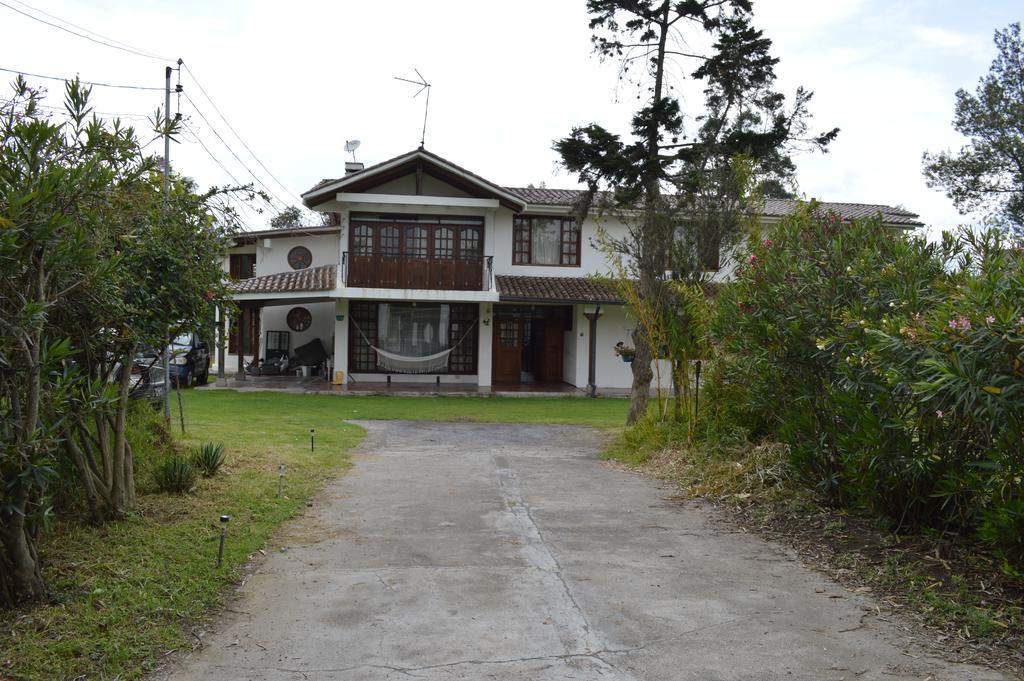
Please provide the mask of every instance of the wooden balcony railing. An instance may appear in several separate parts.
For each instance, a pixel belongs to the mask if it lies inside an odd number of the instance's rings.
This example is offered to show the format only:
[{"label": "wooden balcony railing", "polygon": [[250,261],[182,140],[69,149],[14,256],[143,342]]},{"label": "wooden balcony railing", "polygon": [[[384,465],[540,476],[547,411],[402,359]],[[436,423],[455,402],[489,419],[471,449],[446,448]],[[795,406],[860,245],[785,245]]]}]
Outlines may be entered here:
[{"label": "wooden balcony railing", "polygon": [[352,287],[480,291],[490,290],[493,282],[493,256],[467,258],[433,258],[403,255],[358,255],[345,251],[342,255],[342,285]]}]

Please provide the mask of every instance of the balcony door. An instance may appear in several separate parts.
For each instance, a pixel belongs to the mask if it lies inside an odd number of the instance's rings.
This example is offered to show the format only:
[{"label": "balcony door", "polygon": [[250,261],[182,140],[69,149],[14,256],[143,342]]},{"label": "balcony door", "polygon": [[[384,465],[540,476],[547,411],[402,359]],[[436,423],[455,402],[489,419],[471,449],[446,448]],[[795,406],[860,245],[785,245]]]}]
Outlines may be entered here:
[{"label": "balcony door", "polygon": [[354,217],[350,236],[348,257],[347,286],[448,290],[480,290],[483,282],[483,225],[472,218],[422,218],[406,221],[378,219],[365,221]]}]

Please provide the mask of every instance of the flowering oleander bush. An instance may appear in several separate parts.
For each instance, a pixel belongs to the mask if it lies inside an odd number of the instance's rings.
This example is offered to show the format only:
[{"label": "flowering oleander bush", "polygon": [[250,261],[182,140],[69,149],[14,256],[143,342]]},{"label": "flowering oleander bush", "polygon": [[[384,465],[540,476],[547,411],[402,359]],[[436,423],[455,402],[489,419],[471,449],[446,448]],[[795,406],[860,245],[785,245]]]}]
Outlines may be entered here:
[{"label": "flowering oleander bush", "polygon": [[899,525],[974,532],[992,543],[1024,549],[1024,276],[1022,252],[997,232],[946,234],[939,244],[886,227],[873,220],[845,222],[833,214],[816,214],[813,204],[777,226],[739,258],[735,284],[722,291],[714,330],[724,356],[711,378],[710,397],[727,399],[736,420],[755,438],[777,439],[789,443],[793,467],[833,503],[866,506],[891,517]]}]

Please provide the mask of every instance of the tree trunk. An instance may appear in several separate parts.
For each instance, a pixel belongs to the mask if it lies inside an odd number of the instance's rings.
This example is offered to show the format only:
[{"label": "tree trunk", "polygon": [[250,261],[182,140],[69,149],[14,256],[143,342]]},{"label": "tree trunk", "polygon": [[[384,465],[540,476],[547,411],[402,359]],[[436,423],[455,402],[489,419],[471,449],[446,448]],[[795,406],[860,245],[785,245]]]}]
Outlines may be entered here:
[{"label": "tree trunk", "polygon": [[644,335],[640,329],[634,329],[633,334],[635,353],[631,366],[633,377],[630,396],[630,408],[625,425],[632,425],[646,417],[648,406],[650,387],[653,376],[653,372],[651,368],[652,354]]},{"label": "tree trunk", "polygon": [[26,518],[28,503],[28,493],[24,491],[17,494],[12,504],[14,508],[0,512],[0,542],[5,550],[0,557],[0,603],[8,607],[38,600],[45,595],[45,588],[36,554],[32,546],[32,538],[26,525]]},{"label": "tree trunk", "polygon": [[676,359],[672,359],[672,375],[673,391],[675,396],[674,401],[673,420],[677,422],[681,422],[685,419],[684,405],[688,406],[689,397],[688,392],[684,387],[684,379],[683,372],[686,366],[682,360]]},{"label": "tree trunk", "polygon": [[131,466],[125,464],[126,450],[126,420],[128,405],[128,397],[134,353],[134,345],[127,354],[122,364],[122,371],[120,379],[118,399],[114,427],[114,441],[113,462],[114,484],[112,491],[112,511],[119,515],[132,510],[134,506],[134,483],[127,477],[131,475]]},{"label": "tree trunk", "polygon": [[74,464],[84,491],[87,504],[92,521],[97,524],[101,523],[104,518],[102,500],[97,488],[94,475],[86,460],[87,455],[77,443],[71,429],[67,428],[64,433],[64,448]]},{"label": "tree trunk", "polygon": [[[662,236],[657,214],[661,191],[661,177],[659,161],[659,131],[657,119],[653,116],[646,132],[645,210],[644,225],[638,256],[639,264],[639,295],[642,301],[650,300],[658,291],[655,280],[663,275],[663,260],[669,249]],[[631,366],[633,375],[630,410],[627,416],[626,425],[632,425],[646,416],[653,372],[651,368],[652,350],[641,332],[638,328],[633,335],[636,354]],[[660,32],[657,53],[654,62],[655,70],[652,97],[652,106],[656,107],[662,99],[667,38],[670,29],[669,18],[671,3],[664,2],[662,19],[658,24]]]}]

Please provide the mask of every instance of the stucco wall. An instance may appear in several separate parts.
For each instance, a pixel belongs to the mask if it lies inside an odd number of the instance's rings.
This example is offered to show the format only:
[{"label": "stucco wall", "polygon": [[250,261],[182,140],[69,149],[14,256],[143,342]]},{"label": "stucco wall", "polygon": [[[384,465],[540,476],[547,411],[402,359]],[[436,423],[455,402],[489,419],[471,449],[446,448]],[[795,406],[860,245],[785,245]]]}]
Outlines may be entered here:
[{"label": "stucco wall", "polygon": [[256,275],[260,276],[277,273],[291,271],[292,267],[287,263],[287,256],[290,250],[299,246],[303,246],[309,249],[312,255],[312,267],[338,263],[339,257],[338,236],[334,234],[329,235],[282,237],[258,240],[257,249]]},{"label": "stucco wall", "polygon": [[[596,345],[595,380],[599,390],[603,388],[628,389],[632,383],[632,367],[615,354],[613,348],[620,340],[628,345],[632,345],[631,334],[636,324],[625,306],[601,306],[602,315],[597,322],[597,341]],[[589,321],[583,316],[584,306],[576,306],[574,335],[576,358],[574,364],[576,368],[575,380],[565,380],[579,388],[585,388],[588,380],[589,364]],[[663,361],[659,363],[662,384],[666,389],[671,383],[668,363]]]},{"label": "stucco wall", "polygon": [[[486,254],[494,256],[494,274],[524,276],[579,277],[595,274],[609,274],[609,268],[605,256],[596,246],[599,221],[588,218],[583,224],[581,230],[581,253],[580,266],[552,266],[518,265],[513,264],[513,212],[502,207],[495,213],[493,241],[489,244],[494,249]],[[600,220],[600,224],[611,236],[621,238],[625,233],[626,227],[620,222],[605,218]]]}]

